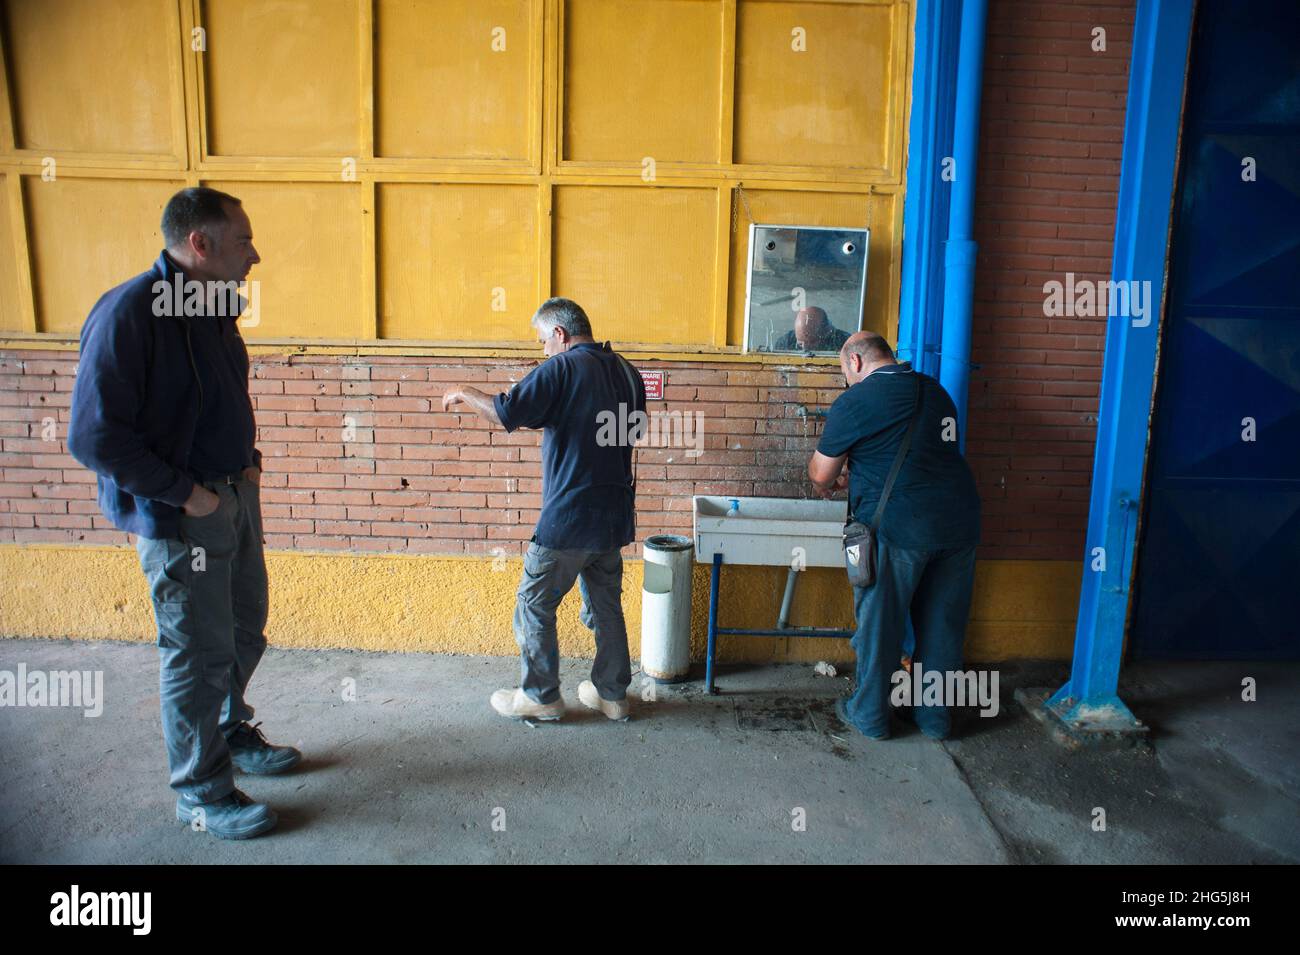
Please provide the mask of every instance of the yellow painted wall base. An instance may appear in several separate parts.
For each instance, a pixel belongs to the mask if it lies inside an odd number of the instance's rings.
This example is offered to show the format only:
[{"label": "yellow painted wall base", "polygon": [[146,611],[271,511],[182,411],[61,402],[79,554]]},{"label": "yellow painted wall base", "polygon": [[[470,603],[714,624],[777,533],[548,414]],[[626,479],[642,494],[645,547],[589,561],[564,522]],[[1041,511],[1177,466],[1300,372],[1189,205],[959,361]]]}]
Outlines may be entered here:
[{"label": "yellow painted wall base", "polygon": [[[275,646],[498,655],[516,654],[510,619],[521,561],[486,558],[283,552],[270,552],[271,602],[268,638]],[[133,549],[31,544],[0,546],[0,636],[152,641],[155,632],[147,588]],[[977,564],[975,597],[967,643],[967,659],[983,661],[1017,658],[1070,658],[1080,581],[1078,566],[1074,562],[989,560]],[[719,613],[723,627],[758,628],[775,627],[785,579],[784,568],[736,567],[724,569]],[[813,568],[800,578],[791,624],[849,628],[852,624],[851,593],[841,571]],[[756,662],[851,661],[848,641],[829,639],[723,637],[720,658]],[[575,589],[560,608],[559,635],[562,656],[589,657],[593,651],[591,637],[578,620],[579,599]],[[625,562],[624,605],[633,656],[639,657],[642,562]],[[708,610],[708,567],[696,565],[693,579],[692,658],[703,660]]]}]

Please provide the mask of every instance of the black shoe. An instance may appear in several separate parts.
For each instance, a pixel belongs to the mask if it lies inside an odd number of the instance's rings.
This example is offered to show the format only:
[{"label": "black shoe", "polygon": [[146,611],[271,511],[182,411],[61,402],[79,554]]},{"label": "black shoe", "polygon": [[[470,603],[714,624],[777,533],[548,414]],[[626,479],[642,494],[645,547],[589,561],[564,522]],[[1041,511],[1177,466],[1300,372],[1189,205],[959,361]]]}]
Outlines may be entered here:
[{"label": "black shoe", "polygon": [[194,802],[183,796],[177,799],[176,818],[197,831],[206,831],[218,838],[235,840],[250,839],[269,831],[275,827],[278,821],[275,812],[264,804],[257,803],[237,789],[229,795],[213,802],[202,803]]},{"label": "black shoe", "polygon": [[846,698],[842,697],[835,701],[834,711],[837,717],[845,726],[853,729],[866,738],[876,741],[881,741],[889,739],[889,733],[877,736],[864,733],[848,718],[845,708],[845,704]]},{"label": "black shoe", "polygon": [[227,738],[233,764],[240,771],[251,774],[267,775],[282,773],[296,765],[301,759],[301,753],[295,747],[271,745],[258,728],[261,724],[250,725],[245,722],[239,725]]}]

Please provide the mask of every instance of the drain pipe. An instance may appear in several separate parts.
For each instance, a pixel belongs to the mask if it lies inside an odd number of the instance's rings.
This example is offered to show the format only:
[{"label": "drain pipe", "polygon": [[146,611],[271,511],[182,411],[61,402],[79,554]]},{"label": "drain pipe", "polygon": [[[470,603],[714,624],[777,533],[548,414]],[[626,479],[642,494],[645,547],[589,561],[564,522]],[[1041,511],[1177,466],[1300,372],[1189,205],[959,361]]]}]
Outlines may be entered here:
[{"label": "drain pipe", "polygon": [[958,413],[958,432],[964,450],[969,382],[974,281],[977,245],[973,238],[973,217],[987,0],[962,0],[953,143],[953,174],[948,235],[945,247],[945,279],[940,354],[940,380],[956,405]]}]

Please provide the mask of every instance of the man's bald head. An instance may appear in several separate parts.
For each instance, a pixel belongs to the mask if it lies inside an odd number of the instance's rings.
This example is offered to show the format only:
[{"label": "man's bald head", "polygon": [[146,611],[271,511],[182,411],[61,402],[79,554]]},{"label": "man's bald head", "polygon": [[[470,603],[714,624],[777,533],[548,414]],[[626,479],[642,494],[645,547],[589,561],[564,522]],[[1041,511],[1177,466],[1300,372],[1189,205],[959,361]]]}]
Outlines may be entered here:
[{"label": "man's bald head", "polygon": [[804,350],[812,351],[819,350],[830,331],[831,327],[828,315],[822,308],[810,306],[801,309],[797,312],[794,325],[794,331],[797,345]]},{"label": "man's bald head", "polygon": [[859,331],[850,336],[840,350],[840,362],[847,381],[850,386],[862,380],[876,368],[896,361],[893,350],[885,338],[877,333],[868,331]]}]

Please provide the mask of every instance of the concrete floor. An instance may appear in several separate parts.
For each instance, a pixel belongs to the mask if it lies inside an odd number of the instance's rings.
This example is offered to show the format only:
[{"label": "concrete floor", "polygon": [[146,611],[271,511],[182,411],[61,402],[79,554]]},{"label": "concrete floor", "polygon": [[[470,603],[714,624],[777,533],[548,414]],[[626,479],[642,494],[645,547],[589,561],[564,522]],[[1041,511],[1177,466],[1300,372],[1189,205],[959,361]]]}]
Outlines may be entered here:
[{"label": "concrete floor", "polygon": [[[63,708],[0,708],[0,862],[118,863],[717,862],[1007,863],[1294,862],[1300,858],[1300,665],[1185,664],[1129,667],[1122,692],[1154,729],[1151,747],[1119,751],[1063,751],[1010,699],[1014,686],[1058,685],[1066,670],[1059,664],[1004,664],[1001,668],[1002,711],[994,720],[969,715],[959,723],[960,738],[938,745],[911,731],[879,744],[845,731],[830,714],[848,680],[816,676],[808,666],[723,667],[718,681],[725,695],[705,698],[698,682],[658,689],[627,724],[612,724],[576,703],[576,687],[590,663],[565,661],[566,721],[534,727],[498,718],[486,705],[490,690],[516,682],[517,661],[501,658],[271,650],[259,669],[249,695],[272,741],[297,744],[307,756],[298,772],[280,777],[238,777],[240,787],[278,810],[282,825],[267,838],[226,843],[175,824],[158,722],[156,650],[150,645],[0,639],[0,668],[103,670],[106,705],[97,719]],[[1259,680],[1259,703],[1239,702],[1241,676]],[[1106,808],[1107,831],[1092,830],[1093,808]],[[341,699],[345,679],[355,680],[356,702]]]}]

